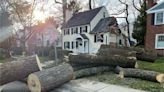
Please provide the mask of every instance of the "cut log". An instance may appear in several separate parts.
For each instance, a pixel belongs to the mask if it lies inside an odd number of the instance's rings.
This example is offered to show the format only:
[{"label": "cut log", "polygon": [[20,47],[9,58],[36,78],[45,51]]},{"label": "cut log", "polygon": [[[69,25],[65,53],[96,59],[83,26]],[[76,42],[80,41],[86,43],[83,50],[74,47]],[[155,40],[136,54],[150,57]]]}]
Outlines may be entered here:
[{"label": "cut log", "polygon": [[136,51],[132,50],[125,49],[121,48],[100,48],[97,54],[97,55],[104,56],[105,55],[106,56],[119,55],[125,57],[131,57],[136,58]]},{"label": "cut log", "polygon": [[19,61],[8,62],[0,65],[0,85],[1,85],[14,81],[23,79],[27,77],[28,77],[28,75],[34,72],[42,70],[42,68],[41,68],[39,59],[37,55],[33,56],[26,57],[25,59],[22,59]]},{"label": "cut log", "polygon": [[87,55],[82,54],[78,55],[69,55],[69,62],[75,64],[86,64],[84,65],[92,64],[96,64],[100,66],[108,65],[111,66],[119,66],[127,68],[135,68],[137,67],[137,63],[136,60],[127,58],[122,56],[110,56],[112,57],[104,56],[99,56]]},{"label": "cut log", "polygon": [[115,67],[113,66],[108,67],[110,66],[103,66],[101,67],[95,67],[83,69],[79,70],[75,72],[75,76],[76,80],[78,78],[80,78],[93,75],[105,72],[111,71],[115,69]]},{"label": "cut log", "polygon": [[42,71],[37,72],[29,75],[28,79],[27,83],[28,81],[28,85],[31,91],[32,92],[47,92],[47,91],[52,89],[58,87],[66,82],[67,82],[73,79],[74,77],[73,71],[72,67],[68,64],[61,64],[61,65],[48,69],[46,69]]},{"label": "cut log", "polygon": [[164,83],[164,74],[158,72],[145,70],[139,69],[126,68],[122,68],[118,66],[117,66],[115,70],[115,74],[116,73],[123,77],[127,77],[138,78],[145,80],[154,81],[155,82]]},{"label": "cut log", "polygon": [[150,53],[140,52],[142,53],[136,53],[136,56],[137,60],[140,60],[154,63],[157,58],[157,55]]},{"label": "cut log", "polygon": [[[81,64],[71,64],[72,68],[73,66],[74,71],[77,71],[83,69],[95,67],[99,67],[99,65],[95,64],[87,64],[89,65],[83,64],[85,65]],[[105,65],[104,64],[104,66],[105,66]]]},{"label": "cut log", "polygon": [[28,88],[27,84],[24,83],[19,81],[16,81],[3,85],[0,91],[1,92],[30,92],[29,88]]}]

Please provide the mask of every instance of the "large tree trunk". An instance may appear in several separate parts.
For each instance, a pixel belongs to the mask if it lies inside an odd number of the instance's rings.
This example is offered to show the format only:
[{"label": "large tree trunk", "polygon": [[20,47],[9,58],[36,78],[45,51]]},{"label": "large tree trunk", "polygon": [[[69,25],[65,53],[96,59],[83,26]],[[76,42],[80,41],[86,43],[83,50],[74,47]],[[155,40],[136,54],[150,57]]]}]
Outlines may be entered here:
[{"label": "large tree trunk", "polygon": [[101,67],[95,67],[83,69],[79,70],[75,72],[75,77],[76,79],[79,78],[83,77],[88,76],[94,75],[100,73],[114,70],[115,67],[113,66],[108,67],[110,66],[103,66]]},{"label": "large tree trunk", "polygon": [[[95,64],[87,64],[89,65],[83,64],[85,65],[81,64],[71,64],[72,68],[73,66],[74,71],[77,71],[83,69],[95,67],[99,67],[99,65]],[[105,66],[105,65],[104,64],[104,66]]]},{"label": "large tree trunk", "polygon": [[139,69],[126,68],[122,68],[118,66],[117,66],[115,70],[115,72],[119,74],[121,78],[122,77],[123,78],[124,77],[128,77],[139,78],[145,80],[154,81],[155,82],[164,83],[164,74],[158,72],[145,70]]},{"label": "large tree trunk", "polygon": [[1,85],[14,81],[23,79],[27,77],[28,77],[29,74],[34,72],[42,70],[42,68],[41,68],[39,59],[37,55],[33,56],[26,57],[25,59],[20,59],[20,61],[16,61],[4,63],[5,64],[0,64],[0,85]]},{"label": "large tree trunk", "polygon": [[122,48],[111,48],[107,45],[102,45],[98,51],[97,55],[103,56],[107,56],[118,55],[129,58],[133,58],[132,57],[136,59],[136,51],[132,50],[129,48],[130,49]]},{"label": "large tree trunk", "polygon": [[69,58],[69,62],[75,64],[87,64],[85,65],[92,64],[96,64],[100,66],[104,66],[104,65],[108,66],[106,65],[113,66],[119,66],[127,68],[132,68],[137,67],[137,63],[136,60],[127,58],[122,56],[117,56],[119,55],[115,56],[109,56],[111,57],[107,56],[100,56],[86,55],[82,54],[80,55],[70,55]]},{"label": "large tree trunk", "polygon": [[31,91],[32,92],[45,92],[61,85],[64,84],[64,83],[69,81],[74,78],[73,70],[71,66],[68,64],[63,64],[52,68],[37,72],[29,75],[28,80],[28,85]]},{"label": "large tree trunk", "polygon": [[136,53],[136,56],[137,60],[140,60],[154,63],[157,58],[157,55],[156,55],[152,53],[148,53],[142,52],[140,53]]}]

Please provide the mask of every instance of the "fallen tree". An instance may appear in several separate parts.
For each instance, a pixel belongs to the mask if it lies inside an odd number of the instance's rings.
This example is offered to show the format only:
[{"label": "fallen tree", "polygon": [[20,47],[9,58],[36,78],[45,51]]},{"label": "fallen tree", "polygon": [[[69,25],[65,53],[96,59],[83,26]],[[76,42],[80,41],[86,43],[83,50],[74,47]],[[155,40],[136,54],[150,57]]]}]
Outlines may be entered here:
[{"label": "fallen tree", "polygon": [[140,69],[126,68],[122,68],[118,66],[117,66],[115,70],[115,73],[119,74],[121,77],[126,77],[139,78],[145,80],[154,81],[155,82],[164,83],[164,74],[158,72],[145,70]]},{"label": "fallen tree", "polygon": [[153,53],[152,53],[148,52],[150,53],[146,52],[140,52],[136,53],[136,56],[137,60],[140,60],[154,63],[157,58],[157,57],[158,56]]},{"label": "fallen tree", "polygon": [[[83,69],[95,67],[99,67],[99,65],[95,64],[87,64],[89,65],[83,64],[71,64],[71,66],[72,66],[74,71],[82,70]],[[105,65],[104,64],[104,66],[105,66]]]},{"label": "fallen tree", "polygon": [[109,56],[111,57],[107,56],[99,56],[87,55],[82,54],[78,55],[69,55],[69,62],[72,64],[77,64],[81,65],[81,64],[85,65],[83,64],[87,65],[90,64],[90,65],[94,64],[95,65],[102,66],[106,65],[113,66],[119,66],[127,68],[135,68],[137,67],[137,63],[136,60],[127,58],[122,56],[116,55],[118,56]]},{"label": "fallen tree", "polygon": [[23,79],[27,77],[28,77],[28,75],[34,72],[36,72],[42,70],[42,68],[41,68],[39,59],[37,55],[33,56],[30,56],[23,59],[20,59],[20,61],[15,61],[9,62],[2,64],[0,64],[0,85],[1,85],[14,81]]},{"label": "fallen tree", "polygon": [[113,66],[102,66],[100,67],[95,67],[83,69],[76,71],[75,72],[75,76],[76,80],[78,78],[80,78],[93,75],[100,73],[111,71],[113,71],[115,67]]},{"label": "fallen tree", "polygon": [[48,69],[46,69],[42,71],[37,72],[29,75],[28,80],[28,87],[30,88],[31,92],[45,92],[49,90],[54,89],[54,88],[59,86],[65,83],[66,82],[67,82],[74,78],[73,71],[72,67],[68,64],[61,64],[61,65]]},{"label": "fallen tree", "polygon": [[125,57],[131,57],[136,58],[136,51],[132,50],[130,50],[122,48],[108,48],[110,47],[106,48],[102,48],[104,47],[102,45],[101,47],[98,51],[97,55],[103,56],[106,55],[104,56],[118,55]]}]

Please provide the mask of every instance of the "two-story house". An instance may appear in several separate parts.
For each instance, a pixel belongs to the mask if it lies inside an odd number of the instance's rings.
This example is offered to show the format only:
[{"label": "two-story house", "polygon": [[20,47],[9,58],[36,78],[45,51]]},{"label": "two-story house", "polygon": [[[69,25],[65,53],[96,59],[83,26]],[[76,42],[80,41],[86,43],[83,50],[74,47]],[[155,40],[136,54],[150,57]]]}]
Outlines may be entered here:
[{"label": "two-story house", "polygon": [[[45,48],[53,46],[56,46],[61,47],[61,34],[57,29],[55,22],[48,20],[44,23],[40,23],[36,25],[35,25],[30,28],[29,27],[25,29],[26,34],[31,34],[28,32],[31,32],[27,29],[29,29],[33,32],[29,37],[26,42],[26,49],[28,53],[37,53],[44,49]],[[16,42],[16,46],[17,48],[21,48],[22,46],[22,42],[21,44],[20,40],[17,40]],[[20,38],[24,36],[23,35],[24,30],[22,30],[18,32],[18,34]]]},{"label": "two-story house", "polygon": [[120,44],[120,45],[124,45],[124,42],[122,42],[122,38],[120,37],[121,31],[119,30],[116,18],[112,17],[109,16],[108,12],[105,7],[100,7],[93,9],[82,12],[76,13],[71,15],[70,13],[69,16],[70,17],[67,22],[63,25],[62,30],[63,37],[62,42],[63,46],[62,44],[63,49],[72,51],[75,53],[90,53],[88,54],[96,53],[102,44],[109,45],[112,47],[115,47]]},{"label": "two-story house", "polygon": [[148,7],[149,9],[147,11],[148,16],[147,17],[147,29],[145,43],[145,47],[148,49],[156,50],[157,51],[159,55],[163,55],[164,57],[164,2],[158,3],[158,5],[156,1],[158,0],[148,0]]}]

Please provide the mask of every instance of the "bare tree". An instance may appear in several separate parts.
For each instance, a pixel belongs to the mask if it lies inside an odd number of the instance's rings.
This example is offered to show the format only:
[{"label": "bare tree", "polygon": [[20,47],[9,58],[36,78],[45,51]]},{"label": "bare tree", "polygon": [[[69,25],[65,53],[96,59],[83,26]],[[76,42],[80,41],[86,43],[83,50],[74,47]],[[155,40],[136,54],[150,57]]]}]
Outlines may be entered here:
[{"label": "bare tree", "polygon": [[34,16],[34,12],[36,5],[36,1],[34,0],[34,1],[30,3],[24,0],[6,0],[7,3],[10,7],[12,20],[13,24],[15,23],[19,23],[22,27],[23,28],[21,32],[24,34],[20,37],[19,35],[19,31],[17,31],[16,36],[17,34],[16,39],[20,41],[22,45],[23,51],[26,51],[26,43],[27,41],[31,36],[34,32],[35,31],[31,29],[32,26],[34,22],[33,20]]},{"label": "bare tree", "polygon": [[[129,42],[131,42],[130,33],[130,23],[128,19],[129,17],[129,4],[125,1],[119,0],[119,1],[123,6],[124,4],[124,9],[122,10],[123,11],[118,14],[123,13],[125,13],[125,17],[124,17],[126,22],[127,28],[127,30]],[[130,45],[131,45],[131,44],[130,43]]]}]

